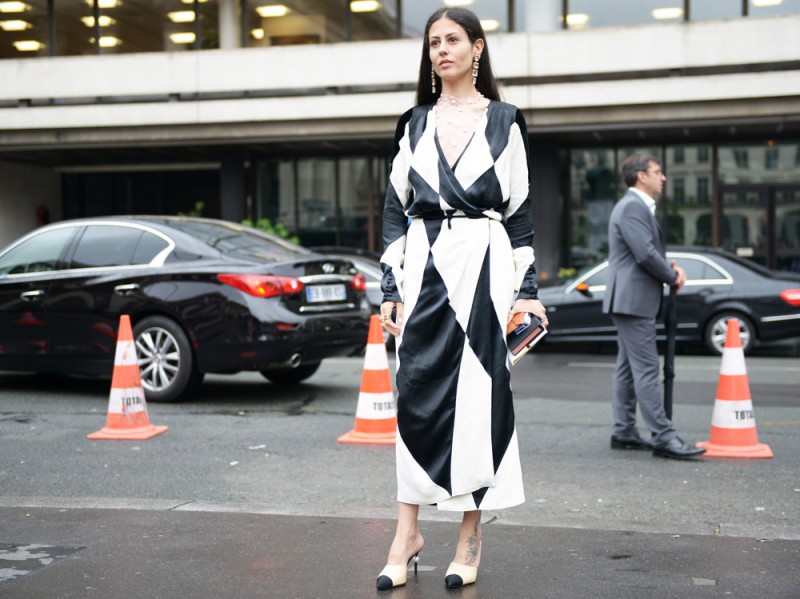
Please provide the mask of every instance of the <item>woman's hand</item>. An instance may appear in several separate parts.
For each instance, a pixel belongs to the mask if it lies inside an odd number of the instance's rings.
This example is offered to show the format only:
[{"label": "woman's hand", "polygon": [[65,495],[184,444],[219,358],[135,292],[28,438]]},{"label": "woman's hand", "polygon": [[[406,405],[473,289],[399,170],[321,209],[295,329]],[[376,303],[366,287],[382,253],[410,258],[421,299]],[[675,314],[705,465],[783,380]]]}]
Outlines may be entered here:
[{"label": "woman's hand", "polygon": [[[380,319],[382,327],[393,336],[397,337],[400,333],[403,320],[403,302],[392,302],[388,301],[382,303],[380,307]],[[396,309],[396,315],[395,320],[392,320],[392,311]]]},{"label": "woman's hand", "polygon": [[510,321],[514,314],[521,312],[530,312],[539,318],[546,327],[548,324],[548,320],[546,314],[546,309],[542,303],[537,299],[517,299],[507,317],[507,323]]}]

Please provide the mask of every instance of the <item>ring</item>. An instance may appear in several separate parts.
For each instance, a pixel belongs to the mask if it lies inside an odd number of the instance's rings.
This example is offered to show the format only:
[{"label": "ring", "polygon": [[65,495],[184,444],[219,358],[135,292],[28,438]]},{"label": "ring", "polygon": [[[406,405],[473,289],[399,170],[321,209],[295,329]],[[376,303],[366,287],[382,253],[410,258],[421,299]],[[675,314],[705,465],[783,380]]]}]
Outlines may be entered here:
[{"label": "ring", "polygon": [[389,319],[385,316],[381,316],[380,318],[380,322],[384,322]]}]

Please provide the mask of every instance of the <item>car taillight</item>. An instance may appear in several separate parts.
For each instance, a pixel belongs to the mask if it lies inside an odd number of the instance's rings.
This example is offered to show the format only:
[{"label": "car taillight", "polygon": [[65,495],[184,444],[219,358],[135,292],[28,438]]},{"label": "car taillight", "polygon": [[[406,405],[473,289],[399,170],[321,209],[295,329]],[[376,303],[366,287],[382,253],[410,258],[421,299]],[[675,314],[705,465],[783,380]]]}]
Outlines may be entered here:
[{"label": "car taillight", "polygon": [[367,287],[366,279],[362,273],[357,273],[351,281],[351,286],[357,291],[366,291]]},{"label": "car taillight", "polygon": [[781,299],[787,303],[793,306],[800,306],[800,289],[785,289],[780,294]]},{"label": "car taillight", "polygon": [[222,282],[248,294],[258,297],[273,297],[298,293],[303,289],[303,283],[296,278],[283,276],[261,275],[233,274],[218,274],[217,278]]}]

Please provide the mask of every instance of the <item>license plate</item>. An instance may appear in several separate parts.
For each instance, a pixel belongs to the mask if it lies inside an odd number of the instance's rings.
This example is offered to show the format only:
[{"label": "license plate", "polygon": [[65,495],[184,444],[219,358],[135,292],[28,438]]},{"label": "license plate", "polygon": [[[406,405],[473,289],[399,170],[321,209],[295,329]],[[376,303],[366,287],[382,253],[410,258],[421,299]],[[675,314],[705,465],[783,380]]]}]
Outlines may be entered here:
[{"label": "license plate", "polygon": [[309,303],[332,301],[343,301],[347,298],[345,286],[344,284],[337,284],[333,285],[328,285],[306,286],[306,298]]}]

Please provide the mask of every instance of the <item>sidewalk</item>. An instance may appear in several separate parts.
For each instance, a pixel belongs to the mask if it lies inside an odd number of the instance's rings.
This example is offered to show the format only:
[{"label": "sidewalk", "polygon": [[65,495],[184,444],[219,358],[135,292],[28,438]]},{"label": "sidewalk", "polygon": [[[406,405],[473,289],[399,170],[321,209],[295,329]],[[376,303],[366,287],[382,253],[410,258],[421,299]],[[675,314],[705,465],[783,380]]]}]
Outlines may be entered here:
[{"label": "sidewalk", "polygon": [[[266,598],[277,599],[390,597],[407,599],[437,597],[570,599],[749,598],[796,599],[800,585],[800,541],[642,533],[484,524],[484,552],[477,584],[458,591],[446,591],[443,576],[454,549],[456,526],[452,523],[422,522],[422,531],[427,543],[421,557],[418,577],[410,574],[407,586],[378,594],[373,585],[392,539],[394,522],[382,520],[163,510],[75,509],[0,507],[0,582],[0,598],[9,599],[125,598],[168,599]],[[16,576],[12,569],[31,573]]]}]

